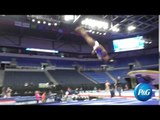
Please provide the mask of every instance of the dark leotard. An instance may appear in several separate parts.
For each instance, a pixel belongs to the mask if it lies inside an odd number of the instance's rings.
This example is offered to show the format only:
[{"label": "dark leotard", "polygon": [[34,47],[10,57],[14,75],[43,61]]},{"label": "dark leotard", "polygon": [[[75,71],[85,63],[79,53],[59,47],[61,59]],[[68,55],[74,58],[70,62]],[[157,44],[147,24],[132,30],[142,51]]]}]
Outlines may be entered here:
[{"label": "dark leotard", "polygon": [[97,55],[98,56],[102,58],[106,56],[107,54],[108,53],[103,52],[101,48],[98,48],[95,50]]}]

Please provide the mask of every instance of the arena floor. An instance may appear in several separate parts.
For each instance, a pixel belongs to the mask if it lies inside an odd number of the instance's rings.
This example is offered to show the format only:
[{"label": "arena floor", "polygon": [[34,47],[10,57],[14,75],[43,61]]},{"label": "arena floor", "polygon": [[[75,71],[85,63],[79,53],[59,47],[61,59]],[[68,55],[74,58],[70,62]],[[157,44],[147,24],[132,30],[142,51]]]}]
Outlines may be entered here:
[{"label": "arena floor", "polygon": [[107,98],[96,100],[79,101],[66,102],[56,103],[48,103],[48,104],[46,103],[45,105],[159,105],[159,100],[154,98],[153,98],[149,100],[144,102],[140,101],[136,100],[138,99],[132,98],[123,98],[115,97],[113,98]]},{"label": "arena floor", "polygon": [[1,98],[0,101],[0,105],[52,105],[50,106],[59,105],[160,105],[159,98],[159,90],[155,90],[155,96],[150,99],[147,101],[140,101],[135,98],[133,94],[133,90],[128,90],[130,91],[123,91],[121,97],[118,96],[118,92],[115,92],[116,97],[110,98],[110,94],[104,91],[97,92],[95,91],[88,91],[83,93],[83,92],[78,95],[83,96],[88,96],[92,97],[92,99],[78,100],[72,100],[72,99],[65,101],[60,102],[56,102],[52,99],[47,99],[46,103],[42,103],[40,100],[40,103],[37,104],[34,96],[19,96],[8,98]]}]

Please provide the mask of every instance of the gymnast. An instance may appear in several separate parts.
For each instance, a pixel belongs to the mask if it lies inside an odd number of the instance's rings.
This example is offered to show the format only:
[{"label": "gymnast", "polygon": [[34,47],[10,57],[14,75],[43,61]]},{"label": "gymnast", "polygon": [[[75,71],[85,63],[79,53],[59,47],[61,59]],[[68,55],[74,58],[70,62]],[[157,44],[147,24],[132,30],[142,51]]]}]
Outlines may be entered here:
[{"label": "gymnast", "polygon": [[89,45],[93,48],[92,53],[92,54],[96,54],[99,60],[102,60],[106,62],[110,60],[110,58],[106,50],[98,41],[94,39],[90,36],[89,35],[82,26],[80,26],[76,28],[75,31],[81,35]]}]

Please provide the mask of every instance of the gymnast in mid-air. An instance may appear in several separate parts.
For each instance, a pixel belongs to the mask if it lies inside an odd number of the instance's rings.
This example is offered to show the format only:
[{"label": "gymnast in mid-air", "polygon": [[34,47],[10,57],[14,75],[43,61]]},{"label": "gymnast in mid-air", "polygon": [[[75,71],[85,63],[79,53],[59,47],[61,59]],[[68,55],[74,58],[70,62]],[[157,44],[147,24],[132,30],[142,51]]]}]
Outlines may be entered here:
[{"label": "gymnast in mid-air", "polygon": [[92,54],[96,54],[99,60],[102,60],[106,62],[110,60],[110,58],[105,48],[96,40],[91,37],[86,31],[83,27],[84,26],[80,26],[76,28],[75,31],[81,35],[92,48],[93,46]]}]

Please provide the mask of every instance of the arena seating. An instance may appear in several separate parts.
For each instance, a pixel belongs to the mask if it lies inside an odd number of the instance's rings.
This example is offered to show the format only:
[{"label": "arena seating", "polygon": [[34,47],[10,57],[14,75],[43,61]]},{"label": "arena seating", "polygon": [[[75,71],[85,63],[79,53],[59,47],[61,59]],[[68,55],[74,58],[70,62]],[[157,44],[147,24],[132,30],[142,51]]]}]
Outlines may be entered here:
[{"label": "arena seating", "polygon": [[107,79],[110,83],[114,83],[114,81],[108,76],[106,76],[108,75],[104,73],[106,72],[97,72],[91,71],[87,71],[82,73],[88,76],[88,77],[94,80],[99,83],[105,83]]},{"label": "arena seating", "polygon": [[129,57],[131,58],[119,58],[115,59],[115,61],[112,66],[116,68],[123,67],[128,67],[128,64],[131,63],[135,63],[135,61],[134,57]]},{"label": "arena seating", "polygon": [[147,65],[151,65],[160,63],[158,61],[158,54],[151,54],[153,55],[148,55],[136,57],[136,58],[140,63],[142,66]]},{"label": "arena seating", "polygon": [[47,78],[47,77],[44,72],[30,71],[5,71],[5,73],[3,85],[4,86],[8,87],[9,86],[14,89],[15,87],[15,89],[20,88],[24,88],[25,83],[31,84],[31,82],[33,86],[38,86],[39,83],[46,83],[51,81]]},{"label": "arena seating", "polygon": [[126,74],[130,71],[127,69],[119,69],[121,70],[116,70],[108,71],[116,80],[119,75],[121,77],[121,81],[122,83],[126,83],[127,82],[123,79],[128,75]]},{"label": "arena seating", "polygon": [[91,85],[95,84],[95,83],[91,81],[79,73],[75,70],[48,70],[48,71],[57,82],[61,85],[81,85],[85,84],[87,85]]},{"label": "arena seating", "polygon": [[[72,66],[76,64],[80,65],[85,68],[98,68],[105,63],[102,62],[104,61],[89,61],[85,60],[87,61],[75,60],[64,60],[66,59],[62,60],[50,59],[30,58],[14,57],[1,56],[0,59],[0,61],[12,61],[13,57],[16,60],[17,64],[17,65],[22,66],[40,66],[42,62],[43,63],[47,63],[48,59],[49,60],[51,64],[56,66],[59,67],[74,67]],[[108,61],[107,65],[117,68],[122,67],[127,67],[129,63],[135,63],[137,60],[143,67],[143,65],[147,65],[158,64],[158,54],[154,54],[150,55],[146,55],[133,57],[123,58],[116,58],[114,63],[109,63]]]}]

